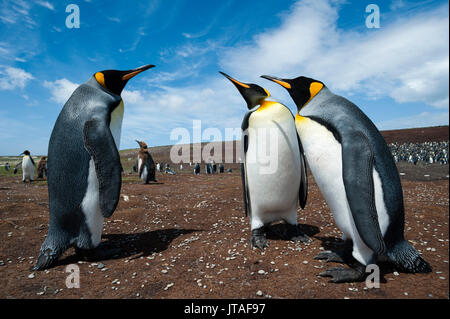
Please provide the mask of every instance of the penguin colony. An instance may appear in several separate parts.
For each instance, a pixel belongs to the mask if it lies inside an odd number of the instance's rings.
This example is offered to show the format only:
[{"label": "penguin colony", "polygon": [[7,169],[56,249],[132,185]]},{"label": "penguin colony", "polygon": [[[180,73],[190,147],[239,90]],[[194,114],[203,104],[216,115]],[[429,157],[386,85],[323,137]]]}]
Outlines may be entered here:
[{"label": "penguin colony", "polygon": [[[246,102],[247,109],[241,125],[242,133],[243,160],[241,164],[244,210],[250,221],[252,247],[262,250],[269,246],[267,231],[272,222],[282,220],[287,224],[289,239],[307,242],[312,240],[297,228],[297,208],[306,206],[308,185],[306,167],[307,161],[317,183],[329,206],[337,225],[342,231],[345,244],[342,250],[321,252],[316,258],[348,264],[351,268],[331,268],[318,275],[332,278],[331,282],[350,282],[364,280],[366,266],[385,258],[406,272],[431,272],[431,267],[404,238],[404,210],[401,184],[395,164],[399,160],[448,163],[448,143],[392,144],[388,147],[377,128],[356,105],[342,97],[332,93],[323,82],[309,78],[282,79],[271,76],[261,76],[286,88],[297,106],[298,113],[294,116],[286,106],[270,98],[270,93],[259,85],[241,82],[220,71],[236,87]],[[122,170],[119,154],[121,128],[124,111],[124,103],[120,95],[129,79],[155,66],[147,65],[139,68],[125,71],[109,70],[97,72],[86,82],[77,88],[64,106],[56,122],[49,142],[48,159],[42,158],[38,166],[39,178],[47,175],[50,206],[50,223],[48,233],[42,245],[34,270],[49,268],[67,248],[74,246],[77,253],[90,255],[105,254],[99,248],[104,218],[110,217],[118,204]],[[155,169],[166,174],[175,174],[168,164],[154,163],[145,142],[137,141],[140,147],[135,168],[144,183],[155,180]],[[22,161],[23,181],[33,179],[35,165],[29,151],[25,151]],[[268,163],[259,161],[261,146],[275,147],[277,151]],[[218,166],[213,161],[204,167],[207,174],[215,174]],[[71,144],[71,153],[60,152],[67,144]],[[200,164],[195,162],[194,174],[200,174]],[[265,172],[270,164],[275,164],[275,171]],[[219,172],[224,173],[224,165],[219,163]],[[260,135],[258,131],[271,132]]]},{"label": "penguin colony", "polygon": [[438,163],[442,165],[448,164],[449,142],[426,142],[424,143],[406,143],[402,144],[394,143],[388,144],[395,162],[404,161],[417,165],[420,161],[424,164],[429,164]]}]

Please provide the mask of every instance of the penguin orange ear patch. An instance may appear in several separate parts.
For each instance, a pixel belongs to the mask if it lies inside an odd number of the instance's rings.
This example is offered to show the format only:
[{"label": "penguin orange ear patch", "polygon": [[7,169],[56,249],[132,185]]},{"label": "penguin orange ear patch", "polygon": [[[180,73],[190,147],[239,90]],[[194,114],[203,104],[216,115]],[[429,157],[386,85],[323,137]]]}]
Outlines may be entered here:
[{"label": "penguin orange ear patch", "polygon": [[323,87],[323,84],[319,82],[312,82],[310,85],[310,99],[314,97]]},{"label": "penguin orange ear patch", "polygon": [[95,73],[95,77],[98,83],[102,85],[102,86],[106,88],[105,84],[104,75],[104,74],[100,72],[96,72],[98,73]]}]

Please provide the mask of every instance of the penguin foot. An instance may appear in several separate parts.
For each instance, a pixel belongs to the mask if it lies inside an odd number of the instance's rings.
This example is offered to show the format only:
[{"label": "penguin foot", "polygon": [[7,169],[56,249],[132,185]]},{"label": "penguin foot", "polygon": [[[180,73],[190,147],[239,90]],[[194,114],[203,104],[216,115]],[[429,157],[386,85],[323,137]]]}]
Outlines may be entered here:
[{"label": "penguin foot", "polygon": [[55,255],[51,249],[47,249],[43,251],[41,251],[41,252],[36,263],[31,269],[33,271],[43,270],[49,268],[54,262],[57,258],[59,256]]},{"label": "penguin foot", "polygon": [[262,251],[264,251],[264,247],[269,247],[269,242],[267,238],[264,230],[263,227],[261,228],[252,230],[252,233],[250,243],[252,248],[258,248]]},{"label": "penguin foot", "polygon": [[325,272],[319,273],[319,277],[329,277],[333,278],[328,282],[335,283],[342,283],[359,282],[364,281],[365,277],[365,273],[363,269],[359,267],[357,268],[348,268],[334,267],[326,270]]},{"label": "penguin foot", "polygon": [[316,260],[326,260],[326,262],[330,262],[345,263],[345,262],[342,256],[335,252],[329,251],[325,251],[320,253],[313,258]]}]

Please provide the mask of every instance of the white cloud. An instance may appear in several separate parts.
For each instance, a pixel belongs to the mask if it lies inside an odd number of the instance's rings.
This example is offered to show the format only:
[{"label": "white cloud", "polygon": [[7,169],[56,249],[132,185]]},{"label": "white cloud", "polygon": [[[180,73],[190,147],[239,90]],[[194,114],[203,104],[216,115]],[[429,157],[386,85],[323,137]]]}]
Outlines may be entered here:
[{"label": "white cloud", "polygon": [[32,74],[27,72],[23,69],[11,67],[4,67],[0,66],[0,90],[13,90],[17,88],[23,89],[25,87],[29,80],[33,79]]},{"label": "white cloud", "polygon": [[377,128],[380,130],[401,129],[405,128],[424,127],[445,125],[449,125],[449,112],[432,113],[428,112],[423,112],[419,114],[410,116],[393,119],[376,123]]},{"label": "white cloud", "polygon": [[119,18],[115,17],[108,17],[109,20],[117,23],[120,23],[121,21]]},{"label": "white cloud", "polygon": [[48,9],[52,11],[55,11],[55,9],[53,5],[47,1],[36,1],[36,5],[37,4]]},{"label": "white cloud", "polygon": [[449,42],[449,30],[448,5],[443,6],[434,11],[422,12],[412,16],[398,18],[391,22],[387,21],[380,29],[363,29],[363,31],[343,30],[337,27],[339,8],[330,1],[322,0],[303,0],[294,4],[289,13],[284,16],[280,27],[265,31],[255,36],[250,43],[237,47],[229,48],[221,59],[221,66],[239,76],[253,78],[262,74],[269,74],[286,78],[304,75],[322,80],[333,90],[350,95],[357,93],[374,98],[389,96],[398,102],[407,102],[420,101],[438,108],[448,108]]},{"label": "white cloud", "polygon": [[65,78],[64,78],[53,81],[54,82],[48,81],[44,81],[43,86],[51,90],[51,100],[52,100],[58,103],[65,103],[69,98],[73,92],[79,85],[79,84],[74,83]]}]

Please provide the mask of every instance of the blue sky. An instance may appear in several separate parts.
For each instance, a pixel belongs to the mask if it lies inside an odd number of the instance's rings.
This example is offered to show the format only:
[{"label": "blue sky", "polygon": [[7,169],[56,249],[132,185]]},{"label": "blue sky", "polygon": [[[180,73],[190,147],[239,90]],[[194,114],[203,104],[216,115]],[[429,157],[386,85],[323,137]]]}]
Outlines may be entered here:
[{"label": "blue sky", "polygon": [[[334,92],[343,95],[357,104],[380,129],[448,125],[449,93],[449,1],[334,1],[330,0],[196,1],[181,0],[163,1],[104,1],[96,0],[46,1],[40,0],[18,1],[2,0],[0,6],[0,155],[17,155],[27,148],[34,154],[45,154],[54,123],[63,105],[74,89],[97,71],[108,69],[127,69],[154,63],[157,67],[143,73],[130,81],[122,95],[125,105],[121,149],[138,147],[134,139],[146,140],[150,146],[174,144],[178,139],[171,140],[171,132],[180,126],[192,132],[193,120],[201,120],[202,129],[218,128],[225,139],[225,128],[239,128],[247,107],[236,89],[217,72],[223,71],[244,82],[258,83],[270,91],[273,97],[295,110],[295,106],[285,90],[273,83],[258,77],[263,74],[285,77],[308,76],[321,80]],[[65,27],[66,5],[76,3],[80,9],[80,29],[69,29]],[[380,29],[367,29],[365,7],[372,2],[380,7]],[[205,132],[205,142],[210,139]]]}]

